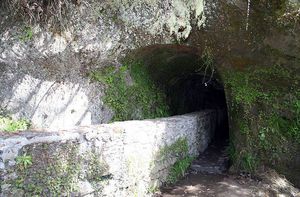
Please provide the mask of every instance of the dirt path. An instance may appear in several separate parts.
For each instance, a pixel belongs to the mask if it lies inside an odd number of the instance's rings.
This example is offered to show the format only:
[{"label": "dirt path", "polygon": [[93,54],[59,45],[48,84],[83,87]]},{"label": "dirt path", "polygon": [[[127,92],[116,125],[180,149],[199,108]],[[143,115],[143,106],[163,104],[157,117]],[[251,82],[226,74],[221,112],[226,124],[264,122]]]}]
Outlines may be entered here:
[{"label": "dirt path", "polygon": [[[196,175],[190,174],[183,180],[179,181],[176,185],[169,187],[162,188],[160,196],[165,197],[175,197],[180,196],[184,197],[191,196],[216,197],[239,197],[246,196],[244,197],[260,196],[264,197],[271,196],[276,196],[278,192],[270,190],[269,191],[267,186],[260,181],[255,180],[233,175],[223,174],[224,175],[216,174],[198,174]],[[286,194],[282,196],[293,196],[288,192],[281,192],[281,194]]]},{"label": "dirt path", "polygon": [[299,189],[295,188],[284,178],[279,175],[274,171],[270,170],[261,175],[260,178],[253,179],[248,176],[250,175],[233,175],[226,172],[228,161],[225,153],[224,155],[224,147],[217,147],[213,145],[208,148],[204,153],[200,155],[198,159],[194,161],[186,177],[179,181],[175,185],[162,187],[160,191],[155,194],[156,197],[190,197],[194,196],[207,197],[277,197],[300,197]]}]

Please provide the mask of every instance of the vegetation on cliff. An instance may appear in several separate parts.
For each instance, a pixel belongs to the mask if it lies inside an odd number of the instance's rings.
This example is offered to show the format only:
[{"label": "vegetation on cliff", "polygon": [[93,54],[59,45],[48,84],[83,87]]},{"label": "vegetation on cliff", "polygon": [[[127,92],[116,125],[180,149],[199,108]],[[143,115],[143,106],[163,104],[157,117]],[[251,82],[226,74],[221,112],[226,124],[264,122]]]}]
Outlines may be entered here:
[{"label": "vegetation on cliff", "polygon": [[133,62],[122,65],[119,69],[112,66],[103,68],[89,73],[89,76],[92,80],[100,82],[106,85],[104,101],[113,111],[114,115],[112,121],[117,121],[139,119],[154,118],[168,116],[169,114],[169,110],[164,92],[160,90],[152,80],[149,74],[141,62]]}]

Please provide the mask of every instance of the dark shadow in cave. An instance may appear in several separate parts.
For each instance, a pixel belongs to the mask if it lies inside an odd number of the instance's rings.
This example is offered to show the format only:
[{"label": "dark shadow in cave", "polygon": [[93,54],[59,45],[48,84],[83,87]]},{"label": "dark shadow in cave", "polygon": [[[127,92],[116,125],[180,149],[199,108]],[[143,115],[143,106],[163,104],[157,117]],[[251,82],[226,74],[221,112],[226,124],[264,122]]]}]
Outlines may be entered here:
[{"label": "dark shadow in cave", "polygon": [[218,82],[215,78],[211,78],[198,73],[191,73],[189,74],[178,78],[169,86],[166,89],[167,98],[170,106],[171,113],[174,115],[189,113],[197,111],[210,110],[215,110],[217,114],[217,122],[215,135],[212,142],[216,146],[222,147],[228,142],[229,134],[226,99],[223,85]]},{"label": "dark shadow in cave", "polygon": [[[156,82],[159,87],[165,91],[170,109],[172,115],[177,115],[205,110],[215,110],[217,114],[216,128],[214,136],[208,149],[209,155],[215,154],[216,158],[219,155],[224,153],[229,140],[229,130],[226,99],[224,89],[221,78],[218,74],[216,65],[206,65],[205,53],[204,49],[178,45],[153,45],[140,50],[138,55],[142,60],[146,67],[152,79]],[[205,151],[199,158],[203,155],[207,155]]]},{"label": "dark shadow in cave", "polygon": [[190,170],[194,173],[200,173],[219,174],[225,172],[229,166],[229,162],[226,151],[229,140],[229,134],[227,110],[226,98],[223,85],[216,79],[212,77],[214,75],[206,76],[198,72],[194,73],[190,73],[181,77],[177,76],[175,80],[172,80],[166,88],[166,94],[172,115],[176,115],[206,110],[214,110],[216,113],[216,119],[215,132],[211,142],[207,149],[202,153],[199,156],[192,164]]},{"label": "dark shadow in cave", "polygon": [[205,110],[214,110],[217,115],[217,119],[215,127],[215,133],[210,144],[206,150],[202,153],[199,156],[191,165],[191,170],[194,173],[207,173],[211,174],[213,173],[217,174],[222,173],[227,170],[229,166],[229,162],[226,151],[226,148],[228,144],[229,134],[227,111],[226,99],[223,85],[218,82],[215,78],[211,78],[197,73],[191,73],[189,75],[179,79],[167,89],[167,97],[169,100],[170,106],[174,114],[181,114]]}]

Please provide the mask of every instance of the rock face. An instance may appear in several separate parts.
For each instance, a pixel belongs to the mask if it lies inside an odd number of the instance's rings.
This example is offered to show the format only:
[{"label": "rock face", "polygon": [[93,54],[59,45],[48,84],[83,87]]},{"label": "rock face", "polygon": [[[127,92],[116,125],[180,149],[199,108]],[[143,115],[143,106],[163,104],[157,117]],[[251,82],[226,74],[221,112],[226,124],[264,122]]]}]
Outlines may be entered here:
[{"label": "rock face", "polygon": [[205,149],[213,136],[217,120],[215,111],[203,112],[152,120],[117,122],[113,124],[75,128],[71,131],[43,132],[25,132],[15,136],[3,136],[0,140],[1,160],[1,196],[31,196],[35,195],[46,196],[67,196],[71,195],[104,196],[149,196],[163,183],[167,181],[170,170],[175,162],[186,156],[196,156]]},{"label": "rock face", "polygon": [[[258,69],[263,66],[275,68],[275,73],[285,74],[274,66],[279,64],[297,77],[299,71],[299,4],[297,0],[275,1],[251,1],[251,5],[247,6],[247,1],[237,0],[223,1],[205,0],[167,0],[163,1],[153,0],[140,1],[136,0],[104,0],[100,2],[93,0],[80,0],[75,4],[71,3],[69,9],[63,11],[67,15],[59,18],[58,24],[48,23],[42,26],[32,22],[25,24],[6,9],[0,7],[0,112],[4,111],[15,118],[25,118],[30,120],[35,128],[65,129],[73,126],[106,123],[110,121],[113,113],[103,102],[104,86],[90,82],[87,76],[91,70],[111,65],[118,67],[130,50],[158,44],[172,44],[176,46],[189,45],[201,52],[206,48],[211,49],[213,58],[219,64],[217,69],[225,84],[230,83],[224,75],[230,68],[230,73],[238,79],[230,82],[238,82],[232,91],[225,87],[229,112],[229,121],[235,153],[232,155],[238,170],[242,170],[241,163],[251,170],[257,165],[257,160],[262,160],[262,165],[271,166],[278,169],[298,185],[300,184],[299,143],[299,119],[298,97],[299,78],[287,83],[286,76],[278,84],[270,85],[268,78],[279,79],[271,75],[262,77],[259,86],[255,81],[235,74],[249,67],[253,67],[251,73],[267,73]],[[284,121],[290,118],[295,119],[294,132],[289,136],[285,136],[287,126],[278,129],[278,121],[268,121],[272,117],[270,111]],[[277,107],[268,104],[285,103],[288,99],[292,88],[295,99],[295,112],[289,113],[291,107],[281,109],[277,111]],[[274,102],[263,101],[268,90],[276,97]],[[274,135],[268,127],[275,127],[279,134]],[[10,0],[1,0],[0,6]],[[238,99],[241,103],[233,103],[233,99]],[[253,91],[253,86],[263,92]],[[257,115],[257,106],[262,110]],[[248,167],[249,158],[253,163]],[[265,130],[270,137],[265,137]],[[277,167],[284,163],[282,169]],[[241,100],[245,95],[250,97]],[[249,98],[251,102],[251,110],[249,106]],[[198,27],[205,24],[205,28]],[[268,146],[274,142],[275,146]],[[148,58],[152,59],[151,52]],[[263,161],[268,158],[272,161]],[[203,57],[201,53],[196,56]],[[286,143],[281,143],[283,138]],[[285,125],[293,125],[289,122]]]},{"label": "rock face", "polygon": [[111,116],[111,112],[102,104],[103,87],[90,84],[86,76],[89,70],[109,65],[120,65],[119,61],[124,55],[127,50],[133,49],[154,44],[165,44],[177,39],[186,39],[189,35],[193,25],[199,26],[203,24],[205,19],[203,14],[204,6],[203,0],[197,0],[189,1],[185,0],[165,1],[150,0],[146,1],[123,1],[115,0],[102,2],[92,1],[84,1],[79,5],[73,5],[72,9],[68,10],[70,18],[66,27],[58,33],[41,27],[37,25],[26,27],[21,23],[12,24],[13,19],[1,6],[0,51],[0,107],[16,118],[25,118],[30,119],[35,127],[44,128],[65,128],[76,125],[85,125],[101,123],[107,123]]}]

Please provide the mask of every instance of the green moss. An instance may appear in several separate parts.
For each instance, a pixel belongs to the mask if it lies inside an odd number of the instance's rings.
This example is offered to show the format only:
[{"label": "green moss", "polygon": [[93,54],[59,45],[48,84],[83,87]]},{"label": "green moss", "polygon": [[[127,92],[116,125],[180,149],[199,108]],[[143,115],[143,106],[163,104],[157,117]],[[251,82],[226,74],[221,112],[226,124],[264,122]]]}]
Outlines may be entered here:
[{"label": "green moss", "polygon": [[111,176],[109,175],[105,175],[105,174],[108,169],[108,167],[106,163],[99,158],[96,154],[92,153],[88,156],[89,160],[86,172],[86,177],[88,181],[96,185],[97,185],[97,183],[104,181],[111,178]]},{"label": "green moss", "polygon": [[124,65],[117,69],[114,67],[106,67],[100,70],[94,71],[89,74],[89,75],[92,80],[100,82],[106,85],[104,101],[114,112],[114,116],[112,121],[117,121],[137,119],[153,118],[167,116],[169,115],[169,111],[167,103],[165,94],[159,89],[151,79],[144,65],[138,62],[132,62],[132,63]]},{"label": "green moss", "polygon": [[183,158],[184,157],[188,154],[188,143],[186,138],[178,138],[175,142],[170,145],[166,145],[166,146],[160,149],[159,153],[159,157],[164,158],[165,158],[171,155]]},{"label": "green moss", "polygon": [[22,162],[18,163],[17,169],[18,179],[14,181],[13,185],[18,189],[24,190],[25,196],[40,195],[46,195],[58,196],[71,193],[77,190],[76,185],[77,177],[76,177],[80,169],[79,164],[76,159],[76,148],[73,146],[65,147],[69,149],[64,156],[64,158],[60,158],[57,156],[51,155],[47,155],[47,151],[45,150],[43,158],[36,158],[35,155],[30,156],[31,158],[31,166],[25,169],[24,168]]},{"label": "green moss", "polygon": [[165,159],[173,157],[176,157],[177,160],[170,169],[168,175],[167,180],[166,180],[168,184],[172,184],[184,176],[187,170],[191,163],[195,158],[190,156],[188,151],[189,149],[187,139],[185,138],[179,137],[175,142],[170,145],[165,146],[159,150],[158,154],[158,158],[165,160]]},{"label": "green moss", "polygon": [[299,76],[288,69],[280,65],[269,66],[271,67],[259,66],[254,66],[241,70],[228,70],[223,77],[224,79],[226,88],[230,95],[231,101],[229,104],[229,108],[231,116],[232,128],[239,132],[234,133],[233,140],[234,147],[231,148],[235,151],[233,158],[235,159],[234,163],[241,169],[252,172],[254,172],[259,163],[272,165],[280,163],[283,154],[287,155],[289,144],[300,143],[299,104],[300,96],[298,88],[299,84]]},{"label": "green moss", "polygon": [[0,130],[2,130],[6,132],[13,132],[17,131],[24,130],[28,129],[30,126],[30,122],[27,120],[23,119],[17,120],[13,120],[11,117],[3,116],[0,115]]},{"label": "green moss", "polygon": [[95,191],[102,188],[101,185],[105,180],[110,178],[109,174],[105,174],[107,170],[107,165],[95,154],[91,152],[86,153],[85,157],[79,154],[78,155],[79,148],[79,144],[75,142],[68,142],[64,144],[55,143],[47,144],[37,144],[34,146],[27,146],[21,151],[24,153],[17,157],[17,164],[15,170],[18,179],[11,179],[8,183],[12,185],[12,190],[19,190],[24,192],[24,196],[69,196],[76,193],[78,190],[78,184],[80,180],[87,180],[95,187]]}]

